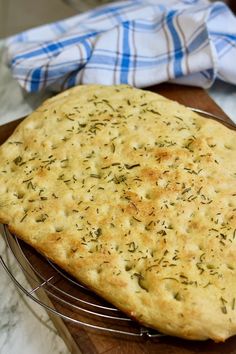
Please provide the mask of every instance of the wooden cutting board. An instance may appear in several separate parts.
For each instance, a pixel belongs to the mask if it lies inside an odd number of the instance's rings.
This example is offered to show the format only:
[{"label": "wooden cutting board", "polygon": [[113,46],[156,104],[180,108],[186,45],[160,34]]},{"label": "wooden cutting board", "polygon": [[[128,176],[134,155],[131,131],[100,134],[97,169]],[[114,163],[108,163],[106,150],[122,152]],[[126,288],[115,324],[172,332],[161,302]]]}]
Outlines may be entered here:
[{"label": "wooden cutting board", "polygon": [[[193,354],[197,353],[206,354],[224,354],[228,353],[232,354],[236,354],[236,336],[231,338],[224,343],[217,344],[210,341],[199,342],[195,341],[188,341],[168,336],[160,338],[151,339],[147,337],[137,338],[122,337],[110,334],[106,334],[89,329],[67,321],[51,313],[49,313],[57,329],[72,353],[93,354],[152,354],[156,353],[167,354]],[[208,95],[203,89],[167,84],[162,84],[149,89],[191,107],[198,108],[209,112],[219,116],[226,121],[230,120]],[[61,310],[61,306],[56,299],[47,294],[42,286],[37,292],[38,298],[45,303],[59,311]],[[25,249],[25,253],[32,264],[38,269],[43,268],[42,258],[38,258],[36,252],[32,250],[27,246],[22,244],[23,249]],[[12,133],[15,127],[19,124],[20,120],[18,120],[0,127],[0,143],[4,142],[8,136]],[[34,288],[35,284],[32,279],[29,275],[28,279]],[[28,268],[29,274],[32,274],[32,269]]]}]

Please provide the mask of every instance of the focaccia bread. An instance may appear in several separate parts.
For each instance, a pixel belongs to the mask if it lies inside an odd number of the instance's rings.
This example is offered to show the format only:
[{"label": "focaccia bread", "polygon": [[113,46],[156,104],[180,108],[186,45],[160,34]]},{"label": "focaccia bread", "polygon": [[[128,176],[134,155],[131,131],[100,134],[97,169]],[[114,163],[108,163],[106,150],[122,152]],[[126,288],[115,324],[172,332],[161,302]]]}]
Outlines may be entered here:
[{"label": "focaccia bread", "polygon": [[168,334],[191,339],[223,341],[236,333],[236,132],[215,121],[204,118],[181,105],[154,93],[125,86],[106,86],[90,85],[75,87],[48,100],[20,124],[12,135],[0,148],[0,220],[9,226],[10,230],[97,293],[139,322]]}]

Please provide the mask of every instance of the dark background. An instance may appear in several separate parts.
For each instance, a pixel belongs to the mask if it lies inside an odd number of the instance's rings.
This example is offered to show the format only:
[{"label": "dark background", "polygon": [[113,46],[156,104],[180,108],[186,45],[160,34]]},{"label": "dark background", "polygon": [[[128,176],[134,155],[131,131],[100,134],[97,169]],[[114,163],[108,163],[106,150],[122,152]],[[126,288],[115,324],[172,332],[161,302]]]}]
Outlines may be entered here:
[{"label": "dark background", "polygon": [[[0,0],[0,39],[22,31],[29,28],[68,17],[80,12],[82,12],[97,5],[109,2],[109,0]],[[225,0],[225,1],[236,13],[236,0]]]}]

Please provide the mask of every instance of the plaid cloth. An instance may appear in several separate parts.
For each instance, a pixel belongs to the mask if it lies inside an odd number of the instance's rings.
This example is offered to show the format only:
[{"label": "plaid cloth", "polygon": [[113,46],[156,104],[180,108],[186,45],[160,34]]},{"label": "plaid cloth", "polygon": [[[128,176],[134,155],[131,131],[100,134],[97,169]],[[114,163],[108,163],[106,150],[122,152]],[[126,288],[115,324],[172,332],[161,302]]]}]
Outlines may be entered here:
[{"label": "plaid cloth", "polygon": [[7,60],[14,76],[23,88],[32,92],[39,91],[48,87],[60,91],[75,85],[92,83],[111,84],[127,83],[137,87],[145,87],[166,81],[190,85],[195,85],[207,88],[218,78],[224,81],[236,84],[236,18],[226,5],[221,2],[210,3],[206,0],[132,0],[112,3],[58,22],[35,28],[9,38],[7,42]]}]

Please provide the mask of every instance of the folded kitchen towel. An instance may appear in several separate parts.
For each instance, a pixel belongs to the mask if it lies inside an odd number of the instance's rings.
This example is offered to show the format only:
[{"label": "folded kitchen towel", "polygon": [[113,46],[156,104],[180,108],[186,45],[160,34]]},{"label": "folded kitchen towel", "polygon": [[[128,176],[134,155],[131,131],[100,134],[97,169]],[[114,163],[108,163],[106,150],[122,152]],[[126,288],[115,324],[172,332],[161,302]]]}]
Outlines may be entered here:
[{"label": "folded kitchen towel", "polygon": [[92,83],[111,84],[127,83],[139,87],[145,87],[166,81],[209,88],[217,78],[236,85],[236,18],[227,6],[221,2],[211,3],[205,0],[128,0],[130,1],[115,2],[55,23],[44,25],[13,36],[7,39],[7,60],[13,75],[24,89],[33,92],[48,88],[59,91],[78,84],[88,84]]}]

